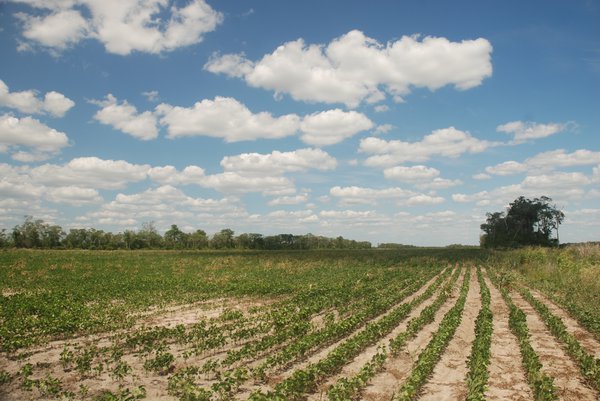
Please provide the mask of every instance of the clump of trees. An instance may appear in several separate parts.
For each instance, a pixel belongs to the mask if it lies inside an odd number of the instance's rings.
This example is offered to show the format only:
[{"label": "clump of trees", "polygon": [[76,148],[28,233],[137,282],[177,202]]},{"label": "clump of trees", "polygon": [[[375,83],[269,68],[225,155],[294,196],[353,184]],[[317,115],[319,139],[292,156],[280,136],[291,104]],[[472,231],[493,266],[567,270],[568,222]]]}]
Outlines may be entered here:
[{"label": "clump of trees", "polygon": [[158,232],[153,222],[144,223],[140,230],[127,230],[115,234],[92,228],[73,228],[67,233],[60,226],[48,224],[42,220],[26,217],[23,223],[14,227],[11,232],[4,229],[0,231],[0,247],[34,248],[47,249],[78,249],[101,250],[134,249],[239,249],[270,250],[333,249],[371,249],[371,242],[350,240],[342,237],[331,238],[309,234],[304,235],[282,234],[267,236],[256,233],[244,233],[236,236],[232,229],[223,229],[209,237],[205,231],[199,229],[190,233],[182,231],[175,223],[162,235]]},{"label": "clump of trees", "polygon": [[557,246],[559,241],[558,234],[558,228],[565,218],[564,213],[551,204],[552,199],[545,196],[531,200],[522,196],[511,203],[505,212],[486,213],[487,218],[486,222],[480,226],[484,233],[480,238],[480,246],[488,248],[512,248],[526,246]]}]

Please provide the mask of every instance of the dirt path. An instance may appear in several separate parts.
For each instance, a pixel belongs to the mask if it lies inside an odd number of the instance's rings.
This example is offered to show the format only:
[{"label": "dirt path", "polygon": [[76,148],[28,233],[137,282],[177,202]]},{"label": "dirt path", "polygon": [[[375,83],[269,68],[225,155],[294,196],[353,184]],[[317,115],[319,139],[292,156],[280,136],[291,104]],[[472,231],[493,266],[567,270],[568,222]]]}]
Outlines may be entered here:
[{"label": "dirt path", "polygon": [[530,289],[531,294],[537,299],[546,305],[551,312],[560,318],[565,325],[568,333],[574,336],[585,350],[596,358],[600,358],[600,341],[597,340],[593,334],[588,331],[569,315],[568,312],[557,305],[538,291]]},{"label": "dirt path", "polygon": [[545,373],[554,378],[554,383],[558,394],[561,400],[570,401],[597,401],[600,397],[595,391],[587,386],[581,375],[578,367],[565,352],[562,346],[547,329],[545,325],[536,312],[519,294],[512,292],[511,296],[515,305],[522,309],[527,316],[527,322],[531,336],[531,345],[539,356],[543,366],[542,369]]},{"label": "dirt path", "polygon": [[481,307],[480,287],[475,273],[476,269],[470,268],[470,283],[465,305],[460,323],[455,334],[434,370],[431,378],[423,388],[423,395],[419,400],[428,401],[458,400],[464,399],[467,393],[466,376],[468,372],[467,359],[470,354],[474,337],[475,321]]},{"label": "dirt path", "polygon": [[368,386],[364,389],[362,399],[368,401],[389,401],[400,386],[408,377],[418,356],[427,345],[438,327],[444,316],[455,304],[458,296],[463,277],[465,273],[463,272],[454,287],[451,295],[437,312],[435,316],[434,321],[424,326],[414,339],[410,340],[400,351],[395,357],[389,357],[383,367],[383,371],[375,375]]},{"label": "dirt path", "polygon": [[486,283],[490,290],[491,300],[491,308],[493,315],[493,330],[491,344],[491,352],[489,370],[488,390],[485,392],[487,401],[502,401],[506,400],[519,401],[528,401],[533,400],[533,394],[527,380],[522,364],[522,359],[517,339],[511,331],[509,325],[509,310],[500,293],[486,276]]}]

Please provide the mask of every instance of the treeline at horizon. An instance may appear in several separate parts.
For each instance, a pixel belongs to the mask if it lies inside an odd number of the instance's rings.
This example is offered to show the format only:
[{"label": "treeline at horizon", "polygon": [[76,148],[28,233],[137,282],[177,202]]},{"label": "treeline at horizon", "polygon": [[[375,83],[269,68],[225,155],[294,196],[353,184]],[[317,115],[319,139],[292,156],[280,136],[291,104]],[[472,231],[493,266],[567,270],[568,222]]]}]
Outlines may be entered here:
[{"label": "treeline at horizon", "polygon": [[112,250],[165,249],[188,250],[211,249],[291,250],[326,249],[372,249],[372,244],[368,241],[359,241],[346,239],[341,236],[333,238],[308,234],[303,235],[285,234],[270,235],[266,236],[258,233],[244,233],[236,236],[233,230],[226,228],[210,236],[204,231],[200,229],[190,233],[182,231],[174,223],[162,236],[151,222],[142,224],[141,229],[114,233],[92,228],[72,228],[67,232],[60,226],[46,223],[42,220],[27,216],[22,224],[15,226],[12,230],[0,229],[0,248],[65,249]]}]

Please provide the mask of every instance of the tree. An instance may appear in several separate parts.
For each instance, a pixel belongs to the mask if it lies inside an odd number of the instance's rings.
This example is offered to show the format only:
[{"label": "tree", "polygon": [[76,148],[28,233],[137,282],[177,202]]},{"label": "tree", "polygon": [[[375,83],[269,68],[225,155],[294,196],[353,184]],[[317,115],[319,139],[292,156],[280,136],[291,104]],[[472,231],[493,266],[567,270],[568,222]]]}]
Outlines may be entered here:
[{"label": "tree", "polygon": [[168,248],[182,249],[186,247],[188,238],[189,235],[180,230],[176,224],[172,224],[170,229],[165,232],[164,236],[164,240]]},{"label": "tree", "polygon": [[[531,200],[521,196],[511,203],[506,212],[486,213],[487,218],[486,222],[480,226],[484,233],[481,238],[480,245],[487,248],[531,246],[553,246],[558,245],[558,228],[564,219],[564,213],[551,204],[552,199],[545,196]],[[551,237],[556,229],[556,238]]]},{"label": "tree", "polygon": [[212,247],[216,249],[233,248],[234,246],[234,231],[230,229],[223,229],[219,232],[214,234],[211,243]]}]

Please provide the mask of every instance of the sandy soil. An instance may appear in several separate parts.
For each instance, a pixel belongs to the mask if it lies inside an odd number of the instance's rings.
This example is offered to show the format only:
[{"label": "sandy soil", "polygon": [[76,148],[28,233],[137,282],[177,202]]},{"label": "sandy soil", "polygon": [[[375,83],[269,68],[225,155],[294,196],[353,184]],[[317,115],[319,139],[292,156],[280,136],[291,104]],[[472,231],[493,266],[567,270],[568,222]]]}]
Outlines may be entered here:
[{"label": "sandy soil", "polygon": [[594,390],[588,387],[580,373],[579,369],[575,363],[571,360],[562,346],[547,329],[542,321],[533,308],[519,294],[512,292],[511,296],[515,305],[523,310],[527,316],[527,322],[531,337],[530,341],[532,346],[538,355],[543,366],[542,370],[547,374],[554,378],[554,383],[558,394],[561,400],[570,401],[597,401],[600,397]]},{"label": "sandy soil", "polygon": [[[408,377],[419,355],[428,344],[438,327],[444,316],[455,304],[459,294],[460,286],[456,284],[451,295],[437,312],[435,316],[434,321],[424,326],[417,336],[408,342],[400,351],[396,356],[390,357],[386,360],[382,371],[374,376],[367,387],[363,390],[362,399],[370,401],[389,401],[401,385]],[[456,283],[461,283],[465,273],[463,272]]]},{"label": "sandy soil", "polygon": [[588,331],[569,315],[569,313],[560,307],[536,290],[531,289],[530,291],[534,297],[545,304],[552,313],[560,318],[565,325],[568,333],[574,336],[585,350],[596,358],[600,358],[600,343],[593,334]]},{"label": "sandy soil", "polygon": [[[436,291],[431,297],[413,309],[405,319],[391,332],[373,345],[367,348],[359,355],[342,369],[340,373],[330,378],[320,385],[318,391],[307,398],[310,401],[315,401],[324,399],[329,388],[337,382],[341,377],[350,377],[358,373],[363,366],[372,359],[373,356],[377,353],[380,346],[388,346],[390,341],[406,330],[409,321],[420,314],[427,306],[433,303],[439,291]],[[428,285],[426,285],[409,299],[406,301],[408,302],[417,297],[425,291]]]},{"label": "sandy soil", "polygon": [[481,307],[480,287],[475,273],[475,269],[471,268],[470,284],[460,324],[443,355],[434,370],[432,376],[422,390],[423,396],[419,399],[423,401],[463,400],[467,395],[466,376],[468,372],[467,359],[470,354],[473,341],[475,337],[475,321]]},{"label": "sandy soil", "polygon": [[509,310],[500,293],[486,277],[486,284],[490,290],[491,300],[491,307],[493,315],[493,330],[491,344],[491,352],[489,370],[488,390],[486,392],[486,399],[493,401],[511,400],[516,401],[528,401],[533,400],[533,394],[528,384],[522,362],[519,345],[516,337],[511,331],[509,325]]}]

